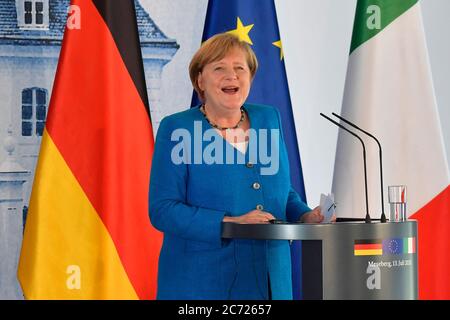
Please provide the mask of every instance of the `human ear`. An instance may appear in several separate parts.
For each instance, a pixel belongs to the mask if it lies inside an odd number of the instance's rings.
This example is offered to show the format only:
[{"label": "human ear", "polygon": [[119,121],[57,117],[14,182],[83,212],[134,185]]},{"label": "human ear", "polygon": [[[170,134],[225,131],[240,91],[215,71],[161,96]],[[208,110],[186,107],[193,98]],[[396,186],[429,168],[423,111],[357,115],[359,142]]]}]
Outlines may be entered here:
[{"label": "human ear", "polygon": [[200,90],[204,91],[203,80],[202,74],[200,71],[197,79],[197,84]]}]

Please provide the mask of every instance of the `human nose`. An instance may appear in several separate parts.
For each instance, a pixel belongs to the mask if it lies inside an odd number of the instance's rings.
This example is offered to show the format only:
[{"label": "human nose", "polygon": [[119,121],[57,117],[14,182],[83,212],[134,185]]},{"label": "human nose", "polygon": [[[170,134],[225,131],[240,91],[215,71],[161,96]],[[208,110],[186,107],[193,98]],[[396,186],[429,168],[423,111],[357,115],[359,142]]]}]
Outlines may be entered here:
[{"label": "human nose", "polygon": [[236,70],[233,69],[235,68],[227,68],[225,71],[225,78],[228,79],[236,79],[238,78],[238,74],[237,74]]}]

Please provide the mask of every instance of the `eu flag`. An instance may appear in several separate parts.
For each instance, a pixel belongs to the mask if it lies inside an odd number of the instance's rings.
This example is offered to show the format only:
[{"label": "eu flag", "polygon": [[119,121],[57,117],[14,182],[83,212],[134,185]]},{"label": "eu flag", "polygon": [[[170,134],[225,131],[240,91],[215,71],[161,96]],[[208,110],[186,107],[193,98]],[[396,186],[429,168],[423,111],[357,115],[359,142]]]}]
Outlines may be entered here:
[{"label": "eu flag", "polygon": [[399,255],[403,254],[403,239],[385,239],[387,240],[383,240],[383,254],[394,255]]},{"label": "eu flag", "polygon": [[[283,132],[288,153],[290,165],[291,181],[293,187],[304,201],[306,201],[300,158],[294,121],[286,74],[282,44],[280,37],[274,0],[209,0],[204,30],[202,40],[206,40],[217,33],[229,32],[235,34],[242,40],[250,44],[258,59],[259,65],[247,102],[252,103],[258,103],[270,105],[278,108],[282,118]],[[297,242],[293,247],[293,287],[294,298],[299,298],[300,280],[300,261],[299,246]],[[192,105],[201,104],[194,92]]]}]

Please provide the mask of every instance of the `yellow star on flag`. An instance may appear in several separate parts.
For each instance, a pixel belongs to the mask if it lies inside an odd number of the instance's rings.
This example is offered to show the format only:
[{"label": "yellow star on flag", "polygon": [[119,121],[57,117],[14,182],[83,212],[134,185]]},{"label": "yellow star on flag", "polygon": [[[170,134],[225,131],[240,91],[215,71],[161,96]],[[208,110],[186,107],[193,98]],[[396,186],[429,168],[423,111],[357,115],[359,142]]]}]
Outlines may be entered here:
[{"label": "yellow star on flag", "polygon": [[277,41],[272,43],[272,44],[277,47],[280,48],[280,61],[284,58],[284,54],[281,40]]},{"label": "yellow star on flag", "polygon": [[237,36],[240,40],[250,44],[250,45],[254,45],[253,44],[248,34],[249,34],[250,30],[253,28],[254,24],[249,25],[245,26],[243,24],[239,17],[237,17],[237,24],[236,29],[226,32]]}]

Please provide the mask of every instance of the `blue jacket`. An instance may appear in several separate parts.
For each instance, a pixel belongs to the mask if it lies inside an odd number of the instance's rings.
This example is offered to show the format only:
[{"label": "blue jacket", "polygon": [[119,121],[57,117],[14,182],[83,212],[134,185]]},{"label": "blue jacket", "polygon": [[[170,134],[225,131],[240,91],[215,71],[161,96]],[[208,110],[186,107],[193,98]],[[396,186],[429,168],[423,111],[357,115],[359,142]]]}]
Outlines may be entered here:
[{"label": "blue jacket", "polygon": [[[211,130],[201,139],[202,133],[211,127],[197,107],[164,118],[158,130],[153,157],[150,185],[149,204],[150,218],[153,226],[165,234],[159,258],[157,299],[268,299],[268,278],[273,299],[292,299],[290,247],[288,241],[276,241],[229,239],[221,238],[222,221],[225,215],[238,216],[253,210],[258,206],[279,219],[297,222],[302,214],[310,210],[291,187],[287,154],[281,130],[280,115],[276,109],[269,106],[247,104],[243,106],[248,114],[251,128],[258,132],[259,143],[268,141],[269,151],[279,152],[278,169],[275,174],[262,174],[269,166],[266,158],[251,158],[252,136],[245,157],[245,161],[237,161],[238,151],[221,137],[215,130]],[[204,155],[220,156],[221,152],[236,155],[232,164],[224,159],[225,164],[211,163]],[[264,140],[264,132],[267,128],[268,138]]]}]

